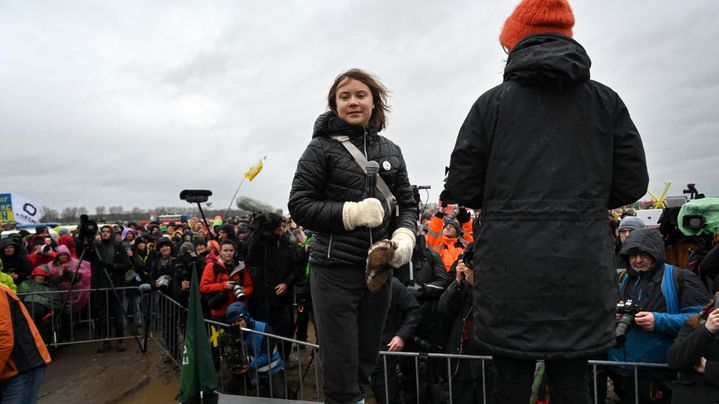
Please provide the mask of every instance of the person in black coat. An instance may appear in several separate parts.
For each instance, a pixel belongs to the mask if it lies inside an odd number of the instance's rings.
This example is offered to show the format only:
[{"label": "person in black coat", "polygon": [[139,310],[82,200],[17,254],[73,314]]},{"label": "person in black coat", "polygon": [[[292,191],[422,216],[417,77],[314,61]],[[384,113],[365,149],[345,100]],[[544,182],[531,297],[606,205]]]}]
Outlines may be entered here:
[{"label": "person in black coat", "polygon": [[[114,323],[115,337],[120,338],[124,336],[125,326],[125,311],[123,310],[121,292],[113,288],[125,286],[125,274],[131,267],[130,259],[126,250],[121,243],[115,241],[114,229],[110,226],[106,225],[100,228],[100,240],[92,246],[93,251],[88,251],[84,257],[91,262],[92,271],[91,282],[92,289],[102,289],[94,292],[94,305],[99,323],[97,330],[99,339],[104,339],[102,346],[98,349],[98,353],[103,353],[111,349],[110,334],[110,319]],[[89,247],[82,243],[78,243],[78,254],[82,255],[83,251]],[[122,340],[117,340],[117,351],[125,350]]]},{"label": "person in black coat", "polygon": [[607,226],[607,210],[633,203],[647,192],[648,176],[642,141],[620,97],[610,88],[590,79],[591,62],[584,48],[571,37],[575,18],[567,1],[524,0],[505,23],[499,42],[509,52],[502,83],[484,94],[473,105],[459,131],[441,201],[482,209],[482,225],[475,265],[474,322],[476,342],[494,354],[497,378],[498,402],[528,401],[536,359],[545,359],[550,379],[558,383],[552,393],[552,402],[583,403],[586,399],[586,357],[599,354],[614,344],[616,292],[613,241]]},{"label": "person in black coat", "polygon": [[28,278],[29,278],[32,270],[31,265],[27,258],[22,251],[22,246],[20,242],[14,238],[11,237],[0,240],[0,259],[2,262],[3,271],[12,277],[15,284],[18,285]]},{"label": "person in black coat", "polygon": [[[472,323],[472,288],[474,281],[474,271],[460,260],[453,271],[455,278],[440,297],[438,307],[439,314],[451,325],[449,338],[447,344],[447,353],[459,355],[488,355],[488,353],[477,346],[471,337]],[[453,402],[461,404],[472,403],[492,403],[493,367],[491,362],[484,362],[484,368],[481,360],[457,360],[453,359],[451,365],[452,388]]]},{"label": "person in black coat", "polygon": [[[288,338],[292,338],[294,333],[293,302],[293,292],[295,283],[300,279],[302,266],[305,261],[305,252],[286,231],[286,224],[281,216],[273,213],[263,215],[255,220],[261,219],[262,224],[251,225],[250,228],[258,226],[248,236],[245,264],[250,268],[254,289],[249,305],[251,317],[270,325],[278,335]],[[279,346],[281,356],[287,361],[291,350],[291,343],[285,342]]]},{"label": "person in black coat", "polygon": [[[383,330],[380,346],[390,352],[403,351],[406,345],[411,339],[421,320],[421,310],[419,304],[412,293],[394,276],[391,280],[392,296],[387,318]],[[372,376],[372,390],[378,404],[388,404],[401,403],[399,379],[397,374],[398,356],[392,355],[380,356]],[[387,383],[385,386],[385,374]]]},{"label": "person in black coat", "polygon": [[[327,403],[347,403],[364,399],[377,358],[381,333],[389,303],[391,288],[386,281],[375,294],[368,291],[365,271],[370,245],[392,246],[389,263],[391,268],[398,268],[409,261],[415,241],[417,210],[405,163],[400,148],[388,139],[377,133],[385,127],[386,89],[376,78],[358,69],[352,69],[338,76],[329,91],[328,104],[330,111],[321,115],[316,122],[312,139],[299,160],[293,182],[288,205],[291,215],[297,224],[315,232],[310,258],[313,307],[322,351],[321,360],[324,378],[324,391]],[[368,187],[365,172],[348,150],[357,148],[365,160],[378,162],[380,169],[378,175],[385,183],[397,202]]]},{"label": "person in black coat", "polygon": [[678,377],[672,388],[672,404],[714,404],[719,402],[719,310],[716,310],[717,294],[704,308],[700,314],[687,320],[682,327],[674,343],[667,353],[667,362],[672,369],[679,372]]}]

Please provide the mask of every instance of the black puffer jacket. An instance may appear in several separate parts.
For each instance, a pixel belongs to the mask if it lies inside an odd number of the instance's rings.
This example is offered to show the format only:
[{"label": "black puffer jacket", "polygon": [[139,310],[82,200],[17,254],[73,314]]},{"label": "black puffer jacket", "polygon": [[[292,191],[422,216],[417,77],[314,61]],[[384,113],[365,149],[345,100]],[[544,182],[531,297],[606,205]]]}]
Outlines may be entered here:
[{"label": "black puffer jacket", "polygon": [[359,202],[365,198],[365,185],[366,177],[362,169],[340,142],[330,137],[338,135],[347,135],[353,144],[366,153],[367,161],[376,160],[380,166],[379,174],[386,183],[398,201],[399,215],[395,215],[385,204],[385,218],[382,224],[371,231],[374,242],[391,237],[393,231],[401,226],[416,231],[417,210],[403,157],[400,148],[388,139],[377,134],[375,130],[348,125],[331,111],[319,116],[315,124],[313,138],[299,160],[293,182],[288,205],[289,210],[296,223],[315,232],[309,263],[314,267],[335,268],[364,268],[370,241],[368,228],[357,228],[348,232],[343,227],[342,213],[344,202],[349,201]]},{"label": "black puffer jacket", "polygon": [[482,209],[482,224],[475,261],[475,335],[479,342],[496,354],[524,358],[565,358],[585,356],[601,352],[614,343],[614,313],[617,300],[613,248],[606,217],[606,210],[634,202],[647,191],[648,177],[642,142],[626,108],[617,94],[608,87],[589,79],[591,61],[580,44],[562,35],[545,34],[527,37],[509,55],[502,84],[483,94],[474,104],[460,130],[452,156],[443,200]]}]

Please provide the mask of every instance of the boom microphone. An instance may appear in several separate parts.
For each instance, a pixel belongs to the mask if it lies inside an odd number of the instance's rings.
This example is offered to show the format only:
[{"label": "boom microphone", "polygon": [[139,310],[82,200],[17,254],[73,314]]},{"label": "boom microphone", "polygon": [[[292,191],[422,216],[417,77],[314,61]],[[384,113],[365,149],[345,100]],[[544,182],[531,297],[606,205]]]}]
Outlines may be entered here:
[{"label": "boom microphone", "polygon": [[236,200],[236,205],[240,210],[263,214],[264,213],[272,213],[276,210],[270,205],[264,202],[245,196],[239,196]]},{"label": "boom microphone", "polygon": [[372,198],[376,197],[376,188],[377,174],[379,171],[379,164],[373,160],[366,163],[366,173],[367,178],[366,185],[367,185],[366,194],[368,198]]}]

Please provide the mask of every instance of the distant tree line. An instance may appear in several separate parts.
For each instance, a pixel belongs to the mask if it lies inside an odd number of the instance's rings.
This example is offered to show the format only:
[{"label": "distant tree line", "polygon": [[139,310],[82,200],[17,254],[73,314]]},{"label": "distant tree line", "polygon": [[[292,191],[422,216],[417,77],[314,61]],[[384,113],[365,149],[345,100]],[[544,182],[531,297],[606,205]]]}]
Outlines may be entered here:
[{"label": "distant tree line", "polygon": [[[91,214],[86,207],[66,207],[60,211],[44,206],[44,215],[41,220],[44,222],[59,222],[65,224],[71,224],[78,223],[82,214],[86,214],[94,220],[96,219],[105,222],[128,222],[132,221],[137,222],[150,219],[151,215],[187,214],[191,217],[201,217],[200,213],[198,208],[190,206],[182,207],[160,206],[153,209],[143,209],[138,207],[134,207],[130,210],[126,210],[121,206],[96,206],[94,214]],[[210,222],[215,216],[219,215],[224,217],[225,210],[216,210],[202,209]],[[228,210],[228,216],[241,216],[248,213],[235,209]]]}]

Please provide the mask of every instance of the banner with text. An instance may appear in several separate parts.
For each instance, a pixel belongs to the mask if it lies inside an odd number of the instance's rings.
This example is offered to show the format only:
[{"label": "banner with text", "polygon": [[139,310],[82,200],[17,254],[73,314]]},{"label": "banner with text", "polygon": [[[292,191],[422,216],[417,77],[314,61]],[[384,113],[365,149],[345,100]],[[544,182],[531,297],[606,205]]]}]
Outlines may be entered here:
[{"label": "banner with text", "polygon": [[14,221],[18,224],[35,224],[40,222],[44,214],[44,212],[40,205],[17,194],[0,194],[0,222]]}]

